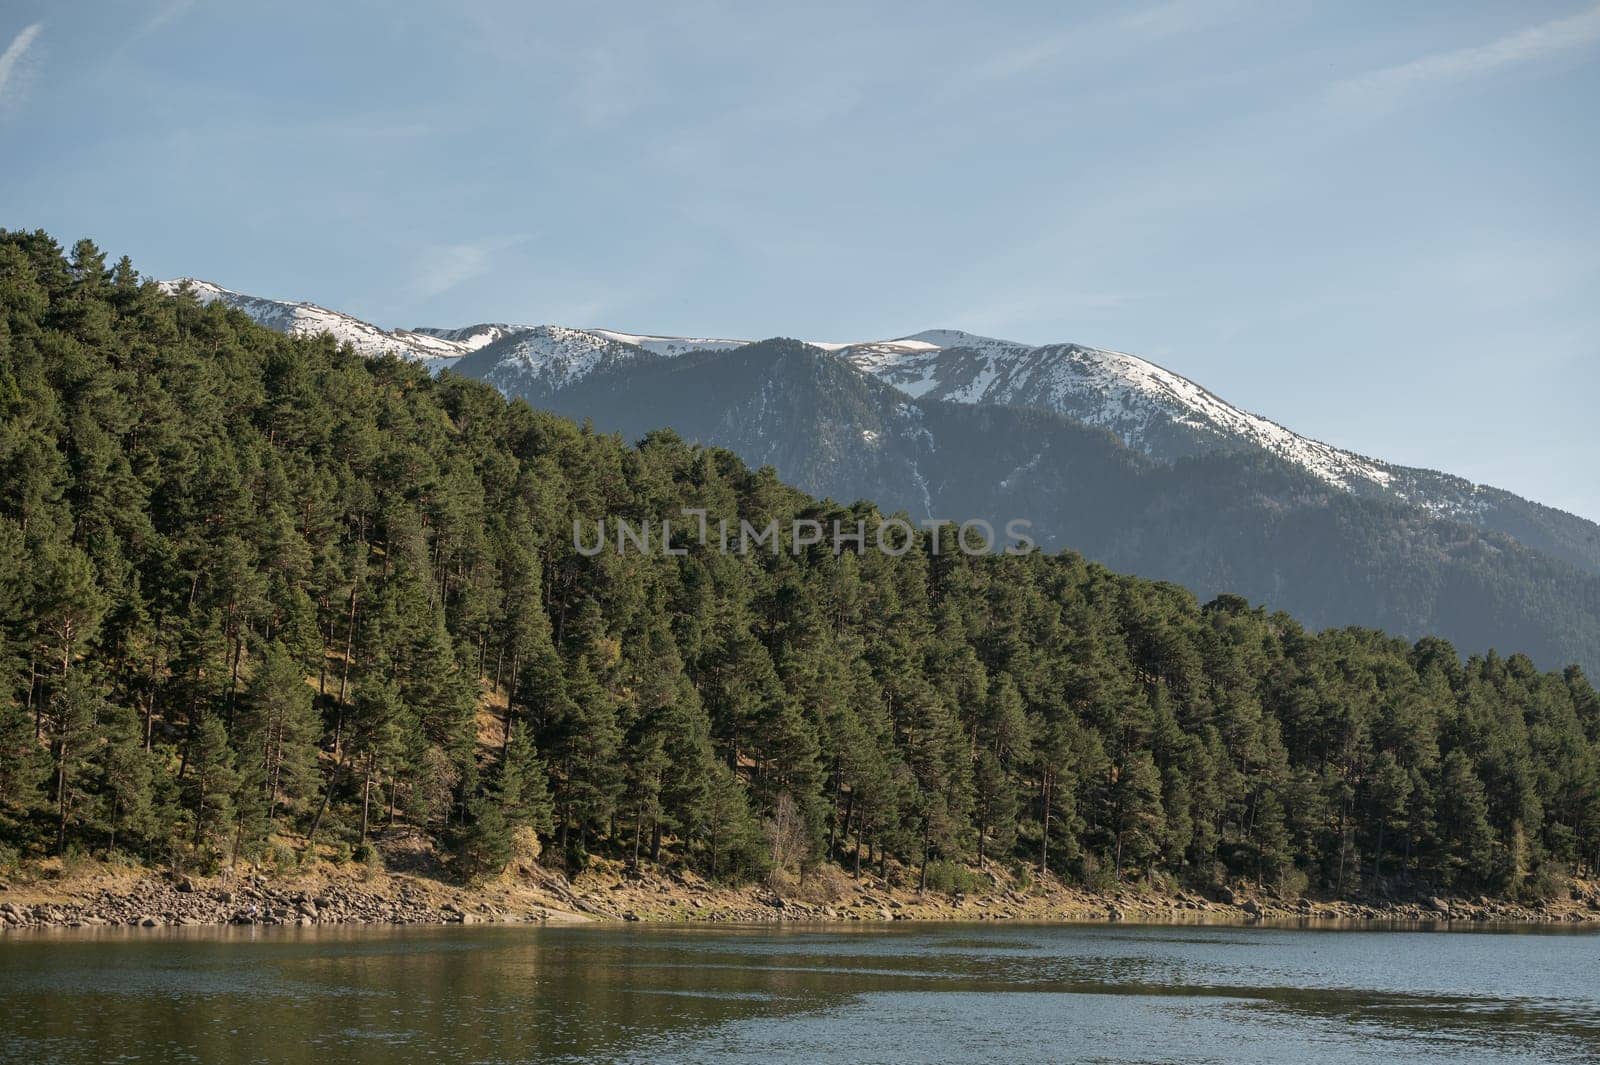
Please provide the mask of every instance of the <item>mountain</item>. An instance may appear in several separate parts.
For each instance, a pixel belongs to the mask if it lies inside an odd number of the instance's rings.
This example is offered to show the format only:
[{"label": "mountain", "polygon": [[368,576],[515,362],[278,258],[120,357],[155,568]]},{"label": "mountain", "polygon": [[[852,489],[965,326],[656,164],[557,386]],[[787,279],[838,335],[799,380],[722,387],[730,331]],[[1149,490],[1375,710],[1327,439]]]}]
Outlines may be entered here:
[{"label": "mountain", "polygon": [[[631,438],[668,426],[686,438],[729,448],[753,464],[768,464],[804,490],[843,501],[870,498],[919,518],[983,518],[999,531],[1010,518],[1030,519],[1032,539],[1049,548],[1071,547],[1113,567],[1186,585],[1204,597],[1229,592],[1276,603],[1316,626],[1377,625],[1405,634],[1440,633],[1471,650],[1515,644],[1545,663],[1600,666],[1600,527],[1581,518],[1443,473],[1397,466],[1317,442],[1230,404],[1188,379],[1133,355],[1070,344],[1033,346],[951,330],[933,330],[884,341],[836,343],[669,337],[547,325],[387,331],[310,304],[283,304],[189,281],[202,298],[211,291],[265,325],[295,333],[313,332],[327,320],[361,352],[394,354],[491,383],[503,393]],[[453,356],[410,344],[418,338],[455,346]]]}]

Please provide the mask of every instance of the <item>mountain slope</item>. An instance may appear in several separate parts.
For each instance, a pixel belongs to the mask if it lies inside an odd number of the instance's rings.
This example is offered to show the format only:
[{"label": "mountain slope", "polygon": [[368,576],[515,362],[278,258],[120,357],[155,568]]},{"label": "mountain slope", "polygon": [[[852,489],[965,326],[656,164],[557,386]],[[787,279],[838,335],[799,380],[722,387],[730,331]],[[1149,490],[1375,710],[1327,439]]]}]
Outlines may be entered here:
[{"label": "mountain slope", "polygon": [[1581,518],[1520,498],[1509,492],[1434,471],[1392,465],[1301,436],[1265,418],[1240,410],[1186,378],[1133,355],[1069,344],[1034,347],[946,330],[918,334],[896,341],[847,346],[838,353],[852,365],[913,396],[959,402],[1039,407],[1108,429],[1133,448],[1156,459],[1169,460],[1213,453],[1253,450],[1275,456],[1334,487],[1361,496],[1420,506],[1438,515],[1509,536],[1594,573],[1600,573],[1600,527]]},{"label": "mountain slope", "polygon": [[326,333],[364,355],[376,356],[388,354],[424,363],[434,369],[445,367],[512,329],[502,325],[483,325],[451,330],[385,330],[360,319],[307,302],[292,302],[245,295],[199,279],[182,278],[160,283],[162,289],[170,294],[187,288],[202,303],[220,302],[244,312],[258,323],[290,335],[311,336]]}]

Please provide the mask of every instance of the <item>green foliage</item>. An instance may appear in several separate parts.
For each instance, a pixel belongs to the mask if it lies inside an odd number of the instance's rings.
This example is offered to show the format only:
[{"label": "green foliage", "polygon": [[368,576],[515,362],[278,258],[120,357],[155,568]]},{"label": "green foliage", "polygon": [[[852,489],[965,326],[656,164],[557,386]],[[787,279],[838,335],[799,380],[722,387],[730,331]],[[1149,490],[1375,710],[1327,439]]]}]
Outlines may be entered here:
[{"label": "green foliage", "polygon": [[[1580,669],[1541,674],[1523,655],[1460,658],[1448,644],[1347,628],[1317,633],[1230,595],[1203,607],[1180,587],[1115,574],[1074,554],[969,557],[922,533],[907,553],[724,553],[683,533],[682,507],[706,511],[707,522],[877,521],[873,505],[818,502],[722,452],[655,431],[632,447],[459,378],[263,330],[237,314],[107,272],[91,245],[67,255],[43,234],[0,235],[0,841],[24,857],[79,849],[215,867],[243,861],[297,867],[308,835],[337,853],[373,853],[371,834],[396,823],[452,844],[465,873],[492,875],[533,831],[574,872],[592,855],[690,865],[715,878],[806,877],[822,862],[915,879],[936,890],[976,890],[967,862],[998,862],[1024,883],[1039,868],[1097,885],[1251,880],[1288,893],[1374,885],[1546,894],[1567,871],[1600,865],[1600,700]],[[672,519],[683,554],[580,554],[572,542],[574,521]]]},{"label": "green foliage", "polygon": [[977,894],[994,889],[993,879],[958,863],[942,860],[936,860],[929,863],[927,875],[927,889],[950,894]]}]

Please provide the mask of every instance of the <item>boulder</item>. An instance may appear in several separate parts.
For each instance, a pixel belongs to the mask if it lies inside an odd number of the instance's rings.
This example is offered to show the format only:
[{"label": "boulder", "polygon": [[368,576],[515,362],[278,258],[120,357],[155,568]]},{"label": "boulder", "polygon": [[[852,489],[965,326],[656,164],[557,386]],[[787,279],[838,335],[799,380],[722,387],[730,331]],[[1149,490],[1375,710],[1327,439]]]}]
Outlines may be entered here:
[{"label": "boulder", "polygon": [[1428,899],[1428,906],[1436,913],[1448,918],[1452,912],[1450,905],[1447,901],[1435,896]]}]

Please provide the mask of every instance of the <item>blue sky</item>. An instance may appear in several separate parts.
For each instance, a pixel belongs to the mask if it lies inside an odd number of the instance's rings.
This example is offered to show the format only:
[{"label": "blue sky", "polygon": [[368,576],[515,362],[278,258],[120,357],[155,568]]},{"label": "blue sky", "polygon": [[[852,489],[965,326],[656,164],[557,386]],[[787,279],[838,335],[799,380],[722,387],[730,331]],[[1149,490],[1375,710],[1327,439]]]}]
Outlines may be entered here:
[{"label": "blue sky", "polygon": [[848,340],[950,326],[1031,342],[1073,340],[1142,354],[1294,429],[1370,455],[1451,471],[1600,519],[1600,120],[1600,7],[1591,2],[1405,3],[1185,0],[1105,7],[1085,4],[409,3],[75,2],[6,0],[0,17],[0,227],[47,229],[64,242],[86,235],[155,276],[198,275],[253,294],[312,300],[389,325],[544,322],[657,332]]}]

